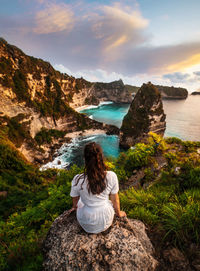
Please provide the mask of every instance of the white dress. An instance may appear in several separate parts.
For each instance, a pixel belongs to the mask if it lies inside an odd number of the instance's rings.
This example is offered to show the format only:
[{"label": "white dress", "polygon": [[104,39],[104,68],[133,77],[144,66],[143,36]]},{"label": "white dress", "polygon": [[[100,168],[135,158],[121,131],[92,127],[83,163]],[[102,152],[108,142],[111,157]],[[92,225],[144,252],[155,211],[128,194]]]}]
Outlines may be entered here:
[{"label": "white dress", "polygon": [[[109,199],[109,194],[114,194],[118,193],[119,189],[118,179],[116,174],[111,171],[107,171],[106,177],[107,181],[107,185],[105,190],[101,194],[97,195],[92,194],[92,192],[88,193],[87,185],[88,181],[86,176],[84,183],[83,183],[84,178],[83,174],[76,186],[77,179],[82,175],[80,174],[76,175],[73,179],[71,189],[70,196],[73,197],[81,196],[78,203],[77,214],[77,219],[79,223],[86,232],[93,233],[98,233],[103,231],[110,227],[113,221],[114,215],[114,210],[111,202]],[[81,189],[82,182],[83,184]]]}]

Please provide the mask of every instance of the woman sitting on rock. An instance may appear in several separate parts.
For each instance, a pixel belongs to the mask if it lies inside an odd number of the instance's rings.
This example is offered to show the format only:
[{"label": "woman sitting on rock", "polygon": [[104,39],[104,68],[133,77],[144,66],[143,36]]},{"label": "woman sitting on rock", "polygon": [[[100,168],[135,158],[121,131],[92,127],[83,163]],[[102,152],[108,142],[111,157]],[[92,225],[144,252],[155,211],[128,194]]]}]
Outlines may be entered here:
[{"label": "woman sitting on rock", "polygon": [[85,169],[83,174],[79,174],[74,177],[72,181],[72,185],[70,195],[73,200],[73,208],[70,210],[76,210],[77,214],[77,219],[82,228],[87,232],[92,233],[99,233],[106,230],[111,226],[114,217],[114,213],[120,217],[126,216],[126,213],[124,211],[120,211],[120,205],[118,193],[119,189],[118,179],[116,174],[111,171],[106,171],[106,167],[104,163],[102,150],[100,146],[94,142],[93,142],[86,145],[84,151],[85,165]]}]

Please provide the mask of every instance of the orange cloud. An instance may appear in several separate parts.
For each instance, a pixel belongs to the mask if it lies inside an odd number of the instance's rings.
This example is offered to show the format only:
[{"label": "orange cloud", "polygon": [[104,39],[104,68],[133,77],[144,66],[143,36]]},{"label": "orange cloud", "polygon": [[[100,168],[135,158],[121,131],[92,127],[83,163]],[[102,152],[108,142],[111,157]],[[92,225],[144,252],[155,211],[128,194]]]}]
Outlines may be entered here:
[{"label": "orange cloud", "polygon": [[171,72],[175,71],[179,71],[184,70],[189,67],[191,67],[195,65],[200,64],[200,54],[195,54],[191,56],[185,60],[168,66],[167,69],[167,70]]},{"label": "orange cloud", "polygon": [[74,18],[73,17],[73,13],[70,9],[67,4],[61,3],[63,4],[49,4],[42,10],[37,13],[35,18],[36,20],[36,26],[33,30],[35,33],[40,34],[45,34],[63,31],[64,30],[71,30],[73,27]]},{"label": "orange cloud", "polygon": [[122,36],[117,39],[118,40],[113,41],[113,43],[112,43],[105,48],[106,51],[107,49],[107,51],[115,48],[120,46],[121,45],[122,45],[127,42],[128,38],[126,35],[122,35]]},{"label": "orange cloud", "polygon": [[119,3],[115,3],[114,5],[110,6],[104,6],[99,8],[100,13],[95,14],[91,14],[89,22],[92,24],[92,29],[94,36],[96,40],[99,44],[102,57],[102,61],[107,62],[117,60],[120,56],[119,51],[121,48],[125,49],[127,46],[133,48],[146,41],[147,37],[143,31],[148,25],[148,20],[143,17],[139,11],[139,10],[134,7],[129,7],[123,6]]}]

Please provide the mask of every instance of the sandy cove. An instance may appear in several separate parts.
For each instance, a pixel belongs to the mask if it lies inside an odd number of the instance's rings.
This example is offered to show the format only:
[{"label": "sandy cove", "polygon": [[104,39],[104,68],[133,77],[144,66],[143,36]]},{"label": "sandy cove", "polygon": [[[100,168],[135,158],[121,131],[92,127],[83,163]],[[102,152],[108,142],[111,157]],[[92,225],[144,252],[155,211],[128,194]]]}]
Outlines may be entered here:
[{"label": "sandy cove", "polygon": [[67,133],[65,136],[65,138],[70,138],[72,139],[76,137],[83,136],[97,135],[100,134],[106,134],[106,131],[105,130],[95,129],[87,129],[89,130],[82,131],[78,131],[70,133]]}]

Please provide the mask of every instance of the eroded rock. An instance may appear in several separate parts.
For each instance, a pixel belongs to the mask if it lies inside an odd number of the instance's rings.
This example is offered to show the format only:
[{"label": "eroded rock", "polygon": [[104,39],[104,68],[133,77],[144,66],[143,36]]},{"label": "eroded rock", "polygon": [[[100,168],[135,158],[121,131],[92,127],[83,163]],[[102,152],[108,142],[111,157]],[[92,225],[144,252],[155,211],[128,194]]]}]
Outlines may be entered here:
[{"label": "eroded rock", "polygon": [[166,124],[165,120],[166,116],[164,113],[162,101],[160,93],[156,87],[150,83],[146,84],[143,84],[141,88],[138,91],[132,102],[128,112],[126,116],[124,117],[120,131],[120,145],[124,148],[128,148],[141,141],[148,136],[149,131],[156,133],[160,135],[164,135],[165,127],[166,129]]},{"label": "eroded rock", "polygon": [[44,270],[62,270],[73,271],[78,270],[103,271],[107,270],[114,271],[131,271],[139,271],[156,270],[157,262],[153,257],[154,249],[145,231],[145,226],[141,221],[124,218],[122,219],[116,219],[111,227],[105,232],[98,234],[87,234],[78,224],[74,213],[70,214],[66,211],[54,221],[43,245],[44,257],[44,262],[43,264]]}]

